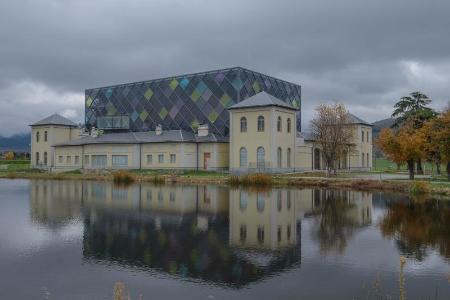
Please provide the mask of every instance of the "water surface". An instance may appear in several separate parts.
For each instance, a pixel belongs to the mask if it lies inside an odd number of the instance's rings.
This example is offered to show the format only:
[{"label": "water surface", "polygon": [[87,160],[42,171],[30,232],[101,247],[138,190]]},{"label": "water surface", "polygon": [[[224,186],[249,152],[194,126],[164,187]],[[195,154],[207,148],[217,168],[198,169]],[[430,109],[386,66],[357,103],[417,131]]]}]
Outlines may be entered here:
[{"label": "water surface", "polygon": [[[408,198],[400,195],[341,190],[337,191],[313,189],[269,189],[260,191],[233,189],[223,186],[195,186],[138,184],[124,187],[102,182],[27,180],[0,180],[0,299],[112,299],[114,283],[123,282],[134,300],[140,295],[145,299],[279,299],[373,299],[381,297],[399,298],[401,291],[410,299],[450,299],[450,203],[431,200],[411,205]],[[400,256],[406,257],[406,263],[400,268]]]}]

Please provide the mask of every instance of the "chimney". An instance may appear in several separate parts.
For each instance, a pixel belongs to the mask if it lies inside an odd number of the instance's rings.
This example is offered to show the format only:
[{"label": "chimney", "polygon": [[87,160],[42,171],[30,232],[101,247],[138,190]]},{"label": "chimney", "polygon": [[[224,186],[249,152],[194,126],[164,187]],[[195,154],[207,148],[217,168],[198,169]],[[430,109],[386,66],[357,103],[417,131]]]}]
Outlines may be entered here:
[{"label": "chimney", "polygon": [[163,131],[162,129],[162,125],[160,124],[159,123],[156,127],[155,131],[156,135],[161,135]]},{"label": "chimney", "polygon": [[209,129],[208,124],[203,124],[198,127],[198,136],[200,137],[207,136],[209,133]]}]

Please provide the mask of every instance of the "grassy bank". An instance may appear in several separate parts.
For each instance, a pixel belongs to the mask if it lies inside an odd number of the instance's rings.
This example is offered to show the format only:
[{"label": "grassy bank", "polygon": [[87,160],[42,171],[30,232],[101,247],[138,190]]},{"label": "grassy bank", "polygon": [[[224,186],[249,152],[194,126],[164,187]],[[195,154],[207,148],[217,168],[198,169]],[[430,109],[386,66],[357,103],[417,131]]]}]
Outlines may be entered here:
[{"label": "grassy bank", "polygon": [[203,171],[195,171],[189,170],[185,171],[153,170],[109,171],[89,172],[73,171],[58,173],[50,173],[28,168],[18,168],[12,169],[0,170],[0,178],[48,179],[59,180],[93,180],[112,181],[119,183],[128,184],[134,182],[170,183],[199,184],[228,184],[232,186],[241,186],[246,187],[250,186],[257,187],[261,186],[268,187],[296,187],[339,188],[367,191],[390,191],[416,194],[426,193],[450,196],[450,183],[443,181],[425,181],[361,179],[353,177],[335,177],[327,178],[319,173],[301,173],[277,175],[255,174],[250,175],[236,176],[226,173]]}]

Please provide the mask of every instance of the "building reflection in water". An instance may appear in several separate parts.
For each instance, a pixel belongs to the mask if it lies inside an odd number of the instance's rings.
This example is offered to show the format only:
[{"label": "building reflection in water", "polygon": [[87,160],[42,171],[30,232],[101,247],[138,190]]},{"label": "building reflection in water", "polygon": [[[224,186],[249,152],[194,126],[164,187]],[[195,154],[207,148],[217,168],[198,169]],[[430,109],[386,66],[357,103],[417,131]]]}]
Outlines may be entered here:
[{"label": "building reflection in water", "polygon": [[57,228],[76,219],[81,219],[84,225],[83,244],[83,256],[87,261],[111,264],[120,264],[133,268],[162,272],[188,279],[196,279],[224,285],[239,287],[300,265],[301,254],[301,225],[304,218],[313,218],[320,225],[315,233],[321,249],[336,247],[340,249],[353,230],[371,223],[372,209],[371,194],[359,192],[334,192],[317,190],[277,189],[258,191],[245,190],[216,186],[153,185],[149,184],[132,185],[127,187],[116,186],[111,183],[87,181],[49,181],[37,180],[31,182],[31,218],[40,224]]}]

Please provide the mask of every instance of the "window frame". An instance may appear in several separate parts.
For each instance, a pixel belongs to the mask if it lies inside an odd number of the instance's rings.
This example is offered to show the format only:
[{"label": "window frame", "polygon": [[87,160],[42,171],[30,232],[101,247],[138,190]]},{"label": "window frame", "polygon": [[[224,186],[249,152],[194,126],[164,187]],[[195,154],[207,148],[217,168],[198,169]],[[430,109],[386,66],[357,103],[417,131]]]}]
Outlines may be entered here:
[{"label": "window frame", "polygon": [[258,115],[257,122],[257,131],[260,132],[264,132],[265,130],[265,117],[261,115],[259,117]]},{"label": "window frame", "polygon": [[240,132],[247,132],[247,118],[244,116],[240,118]]}]

